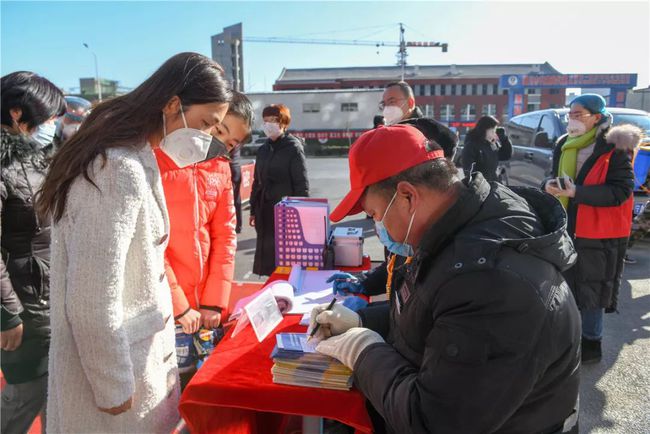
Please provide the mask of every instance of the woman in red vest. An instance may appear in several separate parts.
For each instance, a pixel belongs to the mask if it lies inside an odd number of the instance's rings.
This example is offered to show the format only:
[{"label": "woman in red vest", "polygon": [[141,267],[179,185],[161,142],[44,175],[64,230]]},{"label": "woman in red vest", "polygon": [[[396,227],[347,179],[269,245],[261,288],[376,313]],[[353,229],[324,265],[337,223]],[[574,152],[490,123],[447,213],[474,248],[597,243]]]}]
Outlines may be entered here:
[{"label": "woman in red vest", "polygon": [[596,94],[585,94],[573,100],[570,106],[567,134],[559,139],[553,155],[553,177],[545,181],[543,189],[559,198],[568,213],[568,232],[573,237],[578,256],[578,262],[564,274],[573,292],[582,315],[582,363],[595,363],[601,360],[601,341],[603,333],[603,310],[608,313],[616,311],[618,294],[623,268],[623,260],[631,227],[634,178],[632,162],[634,151],[640,142],[641,132],[638,128],[630,125],[611,127],[612,115],[606,111],[604,98]]}]

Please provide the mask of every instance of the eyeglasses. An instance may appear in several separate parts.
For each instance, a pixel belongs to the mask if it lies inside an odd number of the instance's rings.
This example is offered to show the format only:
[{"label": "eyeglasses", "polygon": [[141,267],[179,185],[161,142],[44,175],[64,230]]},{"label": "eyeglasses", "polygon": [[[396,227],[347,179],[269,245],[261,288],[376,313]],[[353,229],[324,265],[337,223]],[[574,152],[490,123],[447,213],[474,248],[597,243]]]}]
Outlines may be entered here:
[{"label": "eyeglasses", "polygon": [[400,101],[407,101],[404,99],[400,99],[396,100],[392,99],[387,102],[381,101],[378,105],[380,111],[383,111],[386,106],[401,106]]},{"label": "eyeglasses", "polygon": [[583,117],[589,116],[593,116],[594,115],[590,113],[578,112],[568,112],[567,114],[568,118],[573,119],[579,119]]}]

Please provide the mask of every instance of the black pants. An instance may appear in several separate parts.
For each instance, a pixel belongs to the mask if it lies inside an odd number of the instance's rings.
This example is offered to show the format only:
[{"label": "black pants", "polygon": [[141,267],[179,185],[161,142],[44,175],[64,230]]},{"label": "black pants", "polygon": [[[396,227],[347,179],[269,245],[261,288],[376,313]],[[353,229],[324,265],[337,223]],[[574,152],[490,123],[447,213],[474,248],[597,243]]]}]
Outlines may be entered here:
[{"label": "black pants", "polygon": [[233,188],[234,203],[235,207],[236,217],[236,233],[240,233],[242,228],[242,216],[241,195],[240,191],[242,178],[241,173],[241,168],[239,164],[233,165],[231,163],[231,177]]}]

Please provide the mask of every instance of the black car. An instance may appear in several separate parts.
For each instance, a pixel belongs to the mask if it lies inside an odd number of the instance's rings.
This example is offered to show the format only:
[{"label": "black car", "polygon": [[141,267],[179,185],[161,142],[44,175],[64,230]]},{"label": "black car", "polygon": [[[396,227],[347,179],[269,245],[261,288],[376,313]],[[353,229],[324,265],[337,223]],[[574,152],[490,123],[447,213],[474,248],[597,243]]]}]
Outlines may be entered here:
[{"label": "black car", "polygon": [[[544,179],[549,176],[552,169],[552,158],[554,146],[559,138],[566,133],[568,108],[561,109],[550,109],[535,111],[516,116],[504,124],[513,146],[513,155],[511,160],[501,163],[499,169],[500,181],[509,185],[519,185],[539,187]],[[650,115],[645,111],[621,108],[609,108],[607,109],[613,116],[613,124],[633,124],[641,128],[645,132],[646,137],[650,137]]]}]

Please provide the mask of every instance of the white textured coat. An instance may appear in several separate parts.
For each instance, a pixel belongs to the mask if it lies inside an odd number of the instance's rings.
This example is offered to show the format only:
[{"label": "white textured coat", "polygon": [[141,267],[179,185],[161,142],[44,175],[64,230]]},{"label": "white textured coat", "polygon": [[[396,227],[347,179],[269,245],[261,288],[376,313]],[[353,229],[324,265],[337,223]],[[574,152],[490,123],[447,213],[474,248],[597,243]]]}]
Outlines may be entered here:
[{"label": "white textured coat", "polygon": [[[175,350],[175,338],[170,289],[164,274],[164,254],[169,226],[164,196],[156,161],[149,145],[139,149],[110,149],[104,167],[100,156],[95,162],[91,176],[98,188],[81,177],[74,182],[69,192],[64,216],[52,229],[51,312],[52,333],[49,368],[49,395],[47,413],[47,433],[53,433],[170,433],[177,422],[179,389]],[[121,405],[133,395],[133,408],[117,417],[100,412],[97,407],[109,408]]]}]

